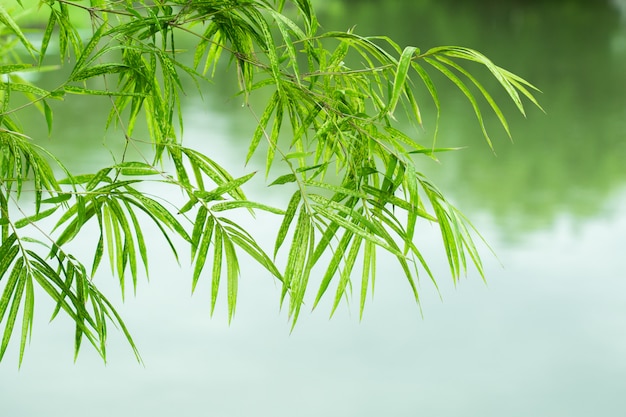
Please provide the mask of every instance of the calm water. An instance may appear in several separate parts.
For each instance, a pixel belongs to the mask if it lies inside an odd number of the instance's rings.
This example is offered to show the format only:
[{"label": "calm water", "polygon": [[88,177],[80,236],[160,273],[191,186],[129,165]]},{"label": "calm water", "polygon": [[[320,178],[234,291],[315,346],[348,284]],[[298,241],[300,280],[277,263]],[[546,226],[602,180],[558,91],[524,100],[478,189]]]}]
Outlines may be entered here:
[{"label": "calm water", "polygon": [[[527,119],[512,116],[514,145],[503,135],[495,140],[496,156],[486,147],[468,104],[457,94],[446,92],[439,144],[468,148],[442,157],[440,165],[425,160],[423,168],[474,222],[499,256],[497,260],[484,251],[488,286],[472,273],[455,288],[447,278],[447,269],[432,227],[422,230],[419,242],[432,262],[442,290],[442,302],[427,279],[421,284],[424,318],[420,316],[398,268],[392,263],[381,265],[375,297],[360,324],[356,305],[344,305],[329,322],[327,306],[305,315],[291,335],[285,314],[278,312],[279,288],[253,265],[243,265],[237,316],[229,328],[222,303],[210,320],[206,284],[190,297],[190,271],[154,250],[151,282],[140,284],[137,298],[129,298],[120,309],[138,342],[146,367],[138,366],[121,338],[112,331],[108,365],[104,365],[86,345],[76,365],[72,362],[72,326],[62,320],[47,324],[48,306],[38,304],[39,320],[22,369],[17,371],[14,349],[0,366],[0,415],[9,417],[64,416],[284,416],[622,416],[626,403],[626,288],[624,257],[626,234],[626,25],[609,6],[598,5],[488,6],[461,6],[446,2],[389,2],[383,7],[377,2],[332,2],[323,20],[327,29],[356,27],[362,34],[388,34],[400,42],[426,48],[441,44],[459,44],[479,49],[500,64],[531,80],[544,91],[541,100],[548,114],[530,110]],[[208,149],[227,149],[218,159],[236,172],[245,172],[233,143],[245,143],[253,129],[248,114],[234,101],[209,96],[204,104],[191,97],[185,104],[188,116],[185,140]],[[97,124],[77,101],[70,113],[57,116],[57,139],[76,151],[67,162],[79,171],[110,157]],[[256,236],[272,235],[272,219],[249,223]],[[103,273],[97,279],[115,295],[115,284]],[[427,123],[421,135],[427,143],[434,125]],[[83,126],[94,124],[93,140]]]}]

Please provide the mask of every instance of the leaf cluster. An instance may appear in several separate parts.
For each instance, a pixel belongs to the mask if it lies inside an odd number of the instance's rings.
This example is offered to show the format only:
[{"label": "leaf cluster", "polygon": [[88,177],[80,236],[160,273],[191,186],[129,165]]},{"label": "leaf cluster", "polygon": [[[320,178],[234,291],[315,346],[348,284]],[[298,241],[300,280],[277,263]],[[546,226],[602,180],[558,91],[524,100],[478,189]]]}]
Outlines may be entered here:
[{"label": "leaf cluster", "polygon": [[[41,0],[39,13],[48,13],[40,45],[35,47],[13,16],[20,7],[19,1],[8,11],[0,6],[0,49],[11,53],[0,54],[0,236],[0,322],[4,327],[0,356],[4,355],[21,310],[20,362],[33,324],[35,287],[42,289],[56,304],[52,317],[63,311],[76,324],[75,353],[85,337],[105,358],[107,321],[121,328],[136,353],[135,344],[115,308],[94,285],[93,278],[105,257],[124,294],[129,276],[135,290],[141,265],[148,275],[150,244],[143,231],[146,222],[157,228],[177,261],[184,247],[193,266],[192,291],[205,276],[210,282],[212,312],[225,279],[228,316],[231,320],[237,303],[241,254],[245,254],[281,283],[280,299],[295,326],[312,281],[317,281],[312,308],[333,291],[331,315],[350,293],[357,275],[360,315],[375,281],[378,254],[388,252],[400,265],[414,298],[419,302],[417,276],[423,272],[437,285],[419,246],[419,226],[430,223],[438,225],[452,278],[456,281],[471,263],[483,274],[471,224],[419,170],[419,160],[451,149],[423,145],[395,119],[400,110],[421,130],[423,106],[415,91],[425,92],[437,111],[437,124],[442,104],[431,73],[443,74],[467,98],[490,147],[482,107],[493,111],[508,136],[509,128],[502,110],[468,65],[479,64],[494,77],[523,115],[523,97],[537,106],[532,85],[473,50],[459,46],[439,47],[423,52],[412,46],[402,47],[386,37],[362,37],[352,31],[322,33],[309,0],[197,0],[111,1]],[[181,105],[187,78],[202,92],[210,79],[218,77],[226,66],[236,71],[241,99],[257,121],[244,161],[264,153],[266,183],[291,196],[284,209],[248,199],[243,190],[257,172],[232,175],[217,162],[219,153],[182,146],[184,118]],[[111,165],[86,174],[75,175],[64,167],[60,158],[33,144],[18,119],[21,110],[36,106],[53,135],[53,112],[49,100],[69,100],[76,95],[110,97],[111,111],[102,120],[118,132],[124,149]],[[272,213],[281,219],[270,254],[241,223],[241,210]],[[53,89],[45,89],[21,76],[25,71],[68,68],[66,79]],[[71,253],[71,241],[90,241],[96,237],[90,266]],[[147,154],[135,132],[139,122],[148,127],[151,149]],[[141,186],[157,182],[166,195],[150,195]],[[54,44],[61,59],[54,67],[47,66]],[[252,95],[268,98],[260,109],[249,99]],[[30,211],[23,195],[26,189],[35,197]],[[183,197],[180,205],[169,199],[173,188]],[[129,158],[130,147],[139,149],[140,159]],[[79,29],[86,21],[90,28],[87,36]]]}]

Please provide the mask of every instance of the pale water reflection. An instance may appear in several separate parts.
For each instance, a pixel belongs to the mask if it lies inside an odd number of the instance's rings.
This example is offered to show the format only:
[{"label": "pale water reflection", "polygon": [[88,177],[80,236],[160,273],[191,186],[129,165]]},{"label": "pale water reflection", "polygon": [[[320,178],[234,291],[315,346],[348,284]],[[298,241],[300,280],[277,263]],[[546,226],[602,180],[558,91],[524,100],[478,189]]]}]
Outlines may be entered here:
[{"label": "pale water reflection", "polygon": [[[235,321],[228,327],[224,304],[218,304],[216,315],[210,320],[207,283],[190,297],[190,272],[156,250],[151,253],[152,282],[139,284],[137,298],[130,297],[120,309],[139,344],[146,366],[137,365],[122,339],[111,329],[110,358],[106,367],[86,345],[75,365],[72,356],[73,329],[62,319],[47,325],[48,305],[37,304],[38,321],[22,369],[17,371],[14,347],[0,366],[0,416],[12,417],[209,416],[224,417],[265,416],[520,416],[622,416],[626,406],[626,284],[624,249],[626,245],[626,138],[624,84],[625,55],[610,46],[624,29],[604,8],[594,6],[563,9],[534,6],[516,11],[519,25],[507,32],[491,15],[480,21],[480,13],[455,14],[451,6],[431,5],[433,43],[463,43],[496,56],[498,62],[530,78],[543,89],[548,116],[533,112],[526,121],[514,120],[515,146],[499,140],[496,158],[486,149],[464,102],[450,100],[440,139],[447,145],[471,145],[469,150],[443,157],[442,164],[424,167],[475,222],[498,255],[497,260],[484,251],[487,286],[473,273],[453,288],[439,246],[421,246],[437,268],[443,303],[427,278],[421,283],[424,317],[420,316],[399,269],[391,262],[381,265],[376,293],[359,324],[357,305],[343,306],[330,321],[326,304],[312,314],[305,313],[292,335],[285,315],[278,310],[279,287],[253,265],[242,263],[241,291]],[[190,112],[186,140],[225,150],[253,129],[239,118],[226,119],[218,104],[212,113]],[[410,23],[368,28],[360,22],[360,30],[402,37]],[[85,132],[69,132],[63,138],[76,144],[77,159],[107,157],[80,149]],[[255,235],[272,239],[272,217],[249,223]],[[591,27],[603,28],[582,40],[584,47],[555,43]],[[375,22],[378,15],[367,12],[369,1],[350,6],[351,16]],[[244,170],[236,152],[223,153],[219,161],[238,170]],[[104,273],[97,278],[112,295],[120,292]],[[421,231],[421,242],[436,241],[436,229],[428,227]],[[574,50],[595,51],[591,63],[569,53]],[[488,26],[503,31],[498,39],[480,29]],[[516,56],[503,47],[508,42],[517,46]],[[540,19],[561,16],[559,25]],[[556,55],[550,67],[539,62]],[[405,37],[400,43],[416,42]]]}]

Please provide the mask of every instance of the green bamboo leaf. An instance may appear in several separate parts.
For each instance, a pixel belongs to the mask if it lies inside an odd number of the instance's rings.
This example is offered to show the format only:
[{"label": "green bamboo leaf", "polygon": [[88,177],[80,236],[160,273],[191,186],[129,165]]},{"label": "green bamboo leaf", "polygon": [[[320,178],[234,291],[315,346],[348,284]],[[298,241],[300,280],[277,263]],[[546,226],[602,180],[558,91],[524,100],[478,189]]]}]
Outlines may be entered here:
[{"label": "green bamboo leaf", "polygon": [[182,214],[187,212],[193,208],[198,202],[198,199],[194,197],[192,197],[189,201],[182,206],[178,211],[178,214]]},{"label": "green bamboo leaf", "polygon": [[274,257],[276,257],[278,251],[282,245],[295,215],[298,206],[301,200],[301,193],[298,189],[292,196],[289,202],[286,210],[284,214],[284,217],[278,232],[275,244]]},{"label": "green bamboo leaf", "polygon": [[[368,241],[375,243],[395,255],[400,256],[401,252],[390,237],[384,231],[381,226],[367,219],[355,211],[342,205],[325,199],[317,195],[310,195],[309,198],[318,203],[315,208],[316,212],[330,220],[336,223],[341,227]],[[337,210],[352,217],[355,221],[354,223],[333,210]],[[379,236],[383,236],[382,240]]]},{"label": "green bamboo leaf", "polygon": [[219,203],[214,204],[210,209],[215,212],[226,211],[238,208],[257,209],[280,215],[284,214],[284,211],[264,204],[251,201],[247,200],[240,201],[241,200],[230,201]]},{"label": "green bamboo leaf", "polygon": [[101,261],[104,251],[104,238],[102,234],[99,237],[94,253],[94,257],[92,263],[91,276],[94,276],[97,269]]},{"label": "green bamboo leaf", "polygon": [[354,233],[346,229],[339,242],[335,248],[332,256],[329,262],[324,275],[321,281],[316,297],[312,308],[315,309],[330,284],[338,269],[350,243],[354,237]]},{"label": "green bamboo leaf", "polygon": [[286,184],[287,183],[295,182],[297,178],[295,174],[291,173],[292,174],[288,174],[282,175],[277,178],[273,182],[269,184],[269,186]]},{"label": "green bamboo leaf", "polygon": [[15,72],[30,70],[36,68],[31,64],[25,64],[19,63],[21,64],[16,64],[0,65],[0,74],[9,74]]},{"label": "green bamboo leaf", "polygon": [[49,44],[52,34],[56,25],[57,19],[55,12],[51,12],[43,34],[41,45],[41,51],[39,57],[38,64],[40,67],[43,63]]},{"label": "green bamboo leaf", "polygon": [[417,177],[418,175],[413,164],[407,164],[407,174],[405,178],[404,186],[409,196],[409,202],[412,207],[416,207],[416,209],[409,211],[407,221],[407,242],[405,242],[405,247],[403,253],[406,255],[409,249],[409,245],[408,241],[413,242],[416,224],[418,216],[424,217],[423,214],[428,214],[420,206],[420,200]]},{"label": "green bamboo leaf", "polygon": [[[81,326],[84,334],[97,349],[92,332],[85,324],[94,325],[93,319],[85,309],[85,306],[80,303],[77,296],[73,293],[71,288],[67,286],[60,276],[49,264],[49,263],[32,250],[26,250],[27,254],[32,259],[31,263],[33,276],[39,285],[51,296],[52,300],[59,304],[62,310],[64,310],[77,325]],[[66,300],[66,299],[71,302],[71,307]]]},{"label": "green bamboo leaf", "polygon": [[[125,259],[123,247],[122,232],[118,214],[113,207],[113,204],[109,203],[109,205],[105,206],[111,208],[111,223],[113,231],[115,248],[115,264],[120,285],[122,292],[122,296],[124,299],[125,287]],[[112,268],[112,273],[116,270]]]},{"label": "green bamboo leaf", "polygon": [[407,46],[403,51],[398,63],[393,83],[393,87],[387,110],[387,114],[393,114],[399,99],[403,91],[405,91],[405,85],[411,62],[417,50],[415,47]]},{"label": "green bamboo leaf", "polygon": [[124,237],[120,237],[119,241],[121,246],[121,250],[118,250],[118,270],[120,270],[123,276],[127,263],[130,268],[132,281],[133,281],[133,289],[136,293],[137,279],[136,254],[135,245],[131,228],[122,208],[117,200],[113,199],[108,202],[114,214],[118,224],[121,229],[121,233]]},{"label": "green bamboo leaf", "polygon": [[306,255],[306,263],[304,267],[299,281],[297,287],[293,289],[290,308],[290,314],[292,318],[292,323],[291,330],[293,331],[297,322],[301,308],[304,304],[304,299],[312,269],[314,265],[311,261],[312,256],[315,249],[315,230],[312,223],[309,221],[310,225],[308,228],[308,240],[306,249],[308,249]]},{"label": "green bamboo leaf", "polygon": [[391,197],[396,190],[396,187],[394,183],[393,178],[396,168],[401,169],[402,164],[398,165],[398,159],[394,156],[390,156],[388,163],[387,161],[386,171],[384,175],[383,182],[381,188],[382,194],[379,204],[384,207],[386,196]]},{"label": "green bamboo leaf", "polygon": [[[106,241],[106,245],[109,261],[111,272],[115,272],[116,260],[115,251],[113,225],[114,221],[111,215],[110,209],[107,205],[103,205],[102,210],[103,219],[103,223],[104,229],[99,230],[102,235],[104,231],[104,237]],[[122,288],[122,294],[124,291],[123,286]]]},{"label": "green bamboo leaf", "polygon": [[[224,37],[217,24],[213,23],[208,26],[203,36],[202,40],[210,41],[210,45],[204,65],[202,73],[206,74],[211,66],[213,67],[212,76],[214,76],[223,48],[223,39]],[[200,59],[204,51],[199,52],[201,53],[196,53],[194,60],[194,68],[197,68]]]},{"label": "green bamboo leaf", "polygon": [[26,275],[25,278],[26,283],[25,298],[23,313],[21,334],[20,347],[18,366],[21,366],[23,359],[26,342],[32,335],[32,329],[34,313],[34,294],[32,278],[31,276]]},{"label": "green bamboo leaf", "polygon": [[502,112],[491,96],[481,84],[466,70],[451,60],[440,56],[435,57],[440,61],[455,69],[459,72],[465,76],[478,88],[497,116],[505,130],[510,139],[511,137],[511,133],[507,122]]},{"label": "green bamboo leaf", "polygon": [[137,218],[130,206],[128,202],[124,200],[124,204],[129,215],[131,219],[137,240],[137,244],[144,268],[147,277],[149,276],[148,263],[147,250],[142,230]]},{"label": "green bamboo leaf", "polygon": [[278,103],[276,110],[276,113],[273,124],[271,133],[269,137],[269,142],[268,149],[266,157],[266,173],[265,171],[266,179],[269,174],[270,170],[273,163],[275,153],[278,146],[278,140],[282,123],[283,117],[283,110],[282,103]]},{"label": "green bamboo leaf", "polygon": [[[95,174],[89,181],[85,187],[87,191],[93,190],[100,182],[104,182],[111,183],[111,180],[108,175],[112,168],[108,167],[102,169]],[[113,184],[113,187],[116,188],[125,184],[117,182],[119,183]],[[100,189],[99,192],[102,193],[108,191],[110,189]],[[78,177],[73,177],[76,178]]]},{"label": "green bamboo leaf", "polygon": [[14,292],[18,282],[21,271],[23,267],[23,259],[21,256],[15,263],[11,272],[5,284],[5,287],[1,298],[0,299],[0,323],[3,321],[6,311]]},{"label": "green bamboo leaf", "polygon": [[307,23],[308,29],[308,34],[313,35],[317,27],[317,20],[315,15],[313,6],[309,0],[294,0],[297,5]]},{"label": "green bamboo leaf", "polygon": [[[347,188],[343,186],[337,186],[332,184],[326,183],[319,181],[309,180],[305,183],[310,186],[315,187],[326,189],[332,191],[343,198],[346,196],[350,196],[365,199],[367,198],[367,194],[355,189]],[[336,198],[339,199],[339,197]]]},{"label": "green bamboo leaf", "polygon": [[441,204],[438,199],[429,195],[431,203],[435,212],[442,237],[444,246],[450,269],[451,275],[455,281],[459,278],[460,274],[459,258],[458,253],[458,247],[454,238],[448,214]]},{"label": "green bamboo leaf", "polygon": [[271,9],[267,10],[274,19],[279,27],[282,27],[281,34],[283,31],[288,34],[289,31],[296,35],[296,40],[306,40],[307,36],[298,25],[281,13]]},{"label": "green bamboo leaf", "polygon": [[374,287],[376,268],[376,247],[372,242],[366,241],[364,248],[363,262],[361,282],[360,302],[359,309],[359,319],[362,320],[369,284],[370,278],[371,276],[372,290],[372,295],[374,291]]},{"label": "green bamboo leaf", "polygon": [[487,132],[480,108],[475,98],[464,83],[452,72],[442,64],[435,60],[428,58],[424,58],[429,64],[438,70],[454,83],[463,93],[467,97],[471,104],[485,138],[491,149],[493,149],[493,144]]},{"label": "green bamboo leaf", "polygon": [[144,98],[149,97],[147,94],[138,92],[113,91],[109,90],[100,90],[90,89],[78,86],[67,85],[63,87],[63,92],[80,95],[98,96],[121,97],[131,97]]},{"label": "green bamboo leaf", "polygon": [[194,196],[206,202],[213,201],[219,199],[221,199],[224,194],[231,193],[231,191],[238,189],[242,185],[251,179],[256,173],[256,171],[251,173],[228,182],[221,185],[214,189],[210,191],[198,191],[194,192]]},{"label": "green bamboo leaf", "polygon": [[233,230],[229,230],[229,235],[232,242],[241,248],[267,270],[277,278],[282,281],[283,279],[282,275],[276,266],[269,257],[254,240],[240,229]]},{"label": "green bamboo leaf", "polygon": [[344,260],[344,265],[340,275],[340,279],[337,288],[334,302],[330,314],[331,318],[337,308],[342,297],[344,296],[346,288],[350,280],[350,277],[362,244],[364,239],[357,237],[352,240],[352,244]]},{"label": "green bamboo leaf", "polygon": [[53,114],[52,110],[45,100],[43,100],[44,113],[48,130],[48,133],[49,137],[52,133],[53,115]]},{"label": "green bamboo leaf", "polygon": [[67,184],[78,185],[88,183],[93,179],[95,175],[93,174],[85,174],[81,175],[78,175],[65,178],[62,179],[57,182],[60,184]]},{"label": "green bamboo leaf", "polygon": [[[220,185],[233,180],[233,177],[222,167],[214,161],[202,153],[184,147],[180,149],[189,159],[193,166],[198,168],[208,176],[218,185]],[[236,199],[247,199],[240,189],[233,189],[227,194]]]},{"label": "green bamboo leaf", "polygon": [[176,70],[176,66],[173,61],[172,58],[159,49],[156,49],[155,52],[161,64],[163,70],[163,74],[166,79],[173,81],[182,91],[183,86]]},{"label": "green bamboo leaf", "polygon": [[178,261],[178,252],[169,235],[164,226],[177,232],[180,237],[187,241],[191,240],[184,228],[180,224],[166,209],[156,202],[148,198],[145,198],[146,202],[142,200],[142,196],[135,195],[140,202],[128,198],[127,201],[148,215],[154,223],[160,229],[161,234],[168,244],[176,260]]},{"label": "green bamboo leaf", "polygon": [[52,93],[48,91],[28,83],[8,82],[0,82],[0,90],[8,90],[15,91],[28,94],[32,94],[37,96],[42,97],[52,96]]},{"label": "green bamboo leaf", "polygon": [[211,317],[213,314],[217,299],[221,275],[222,263],[223,238],[223,234],[221,228],[215,228],[214,247],[213,263],[212,272],[211,295]]},{"label": "green bamboo leaf", "polygon": [[436,160],[434,153],[439,152],[446,150],[452,150],[458,148],[440,148],[434,149],[431,147],[428,148],[421,145],[414,140],[409,136],[403,132],[391,126],[385,126],[385,131],[391,135],[412,148],[408,153],[422,153],[427,155]]},{"label": "green bamboo leaf", "polygon": [[127,341],[131,347],[136,358],[142,364],[142,360],[136,345],[127,327],[119,314],[115,309],[108,299],[101,294],[94,288],[92,288],[92,295],[97,294],[98,298],[101,302],[103,306],[107,307],[107,315],[113,319],[115,319],[115,322],[125,335]]},{"label": "green bamboo leaf", "polygon": [[518,108],[521,113],[525,115],[524,107],[518,93],[505,76],[501,73],[496,65],[484,55],[472,49],[460,47],[452,47],[448,50],[443,50],[442,53],[449,56],[458,57],[475,61],[486,66],[489,70],[505,89]]},{"label": "green bamboo leaf", "polygon": [[139,176],[159,174],[161,173],[152,165],[143,162],[133,161],[131,162],[124,162],[116,165],[112,168],[118,169],[122,175],[131,176]]},{"label": "green bamboo leaf", "polygon": [[[200,38],[196,46],[194,54],[193,63],[193,68],[198,68],[201,59],[204,55],[209,45],[209,41],[214,34],[216,33],[217,29],[217,25],[213,24],[210,24]],[[206,73],[208,66],[205,66],[203,73]]]},{"label": "green bamboo leaf", "polygon": [[0,5],[0,22],[7,26],[17,37],[24,46],[31,56],[34,58],[37,51],[36,49],[24,34],[17,23],[12,19],[10,15],[2,5]]},{"label": "green bamboo leaf", "polygon": [[[86,294],[86,289],[83,281],[80,276],[80,274],[71,262],[68,262],[65,273],[68,278],[67,281],[71,281],[76,275],[76,291],[77,301],[82,305],[86,304],[88,294]],[[83,339],[83,332],[81,326],[77,325],[75,327],[74,347],[75,353],[74,358],[75,362]],[[80,317],[81,323],[84,327],[84,317]]]},{"label": "green bamboo leaf", "polygon": [[[199,242],[196,249],[192,251],[192,257],[198,256],[195,259],[195,263],[194,272],[192,278],[192,292],[194,292],[201,273],[205,264],[208,252],[215,227],[215,220],[213,216],[209,216],[207,220],[201,234],[202,239]],[[221,259],[214,258],[214,262],[221,262]],[[199,239],[200,235],[196,238]]]},{"label": "green bamboo leaf", "polygon": [[296,35],[296,40],[303,40],[307,37],[296,24],[282,14],[270,9],[270,13],[272,16],[278,27],[285,44],[297,83],[300,84],[300,72],[297,60],[296,50],[291,38],[290,32]]},{"label": "green bamboo leaf", "polygon": [[538,102],[534,95],[528,91],[527,87],[536,91],[540,92],[542,91],[522,78],[502,68],[497,67],[499,72],[518,90],[526,97],[537,107],[545,113],[545,111],[541,105]]},{"label": "green bamboo leaf", "polygon": [[23,295],[26,281],[26,273],[24,266],[23,258],[19,258],[14,267],[0,302],[0,323],[3,318],[10,299],[12,299],[11,304],[5,325],[2,341],[0,345],[0,361],[2,360],[7,348],[11,337]]},{"label": "green bamboo leaf", "polygon": [[204,205],[200,205],[196,214],[195,222],[193,222],[194,226],[192,231],[191,240],[191,260],[193,261],[196,252],[201,238],[203,234],[204,226],[208,216],[208,210]]},{"label": "green bamboo leaf", "polygon": [[262,115],[258,122],[254,133],[252,139],[246,158],[246,164],[249,162],[256,149],[258,146],[263,135],[266,135],[265,130],[272,115],[277,106],[279,106],[280,99],[280,95],[277,90],[272,96],[269,101]]},{"label": "green bamboo leaf", "polygon": [[77,215],[66,227],[56,241],[56,246],[60,247],[64,244],[72,240],[78,233],[87,221],[97,213],[93,204],[85,205],[84,198],[83,196],[77,196],[77,203],[64,213],[54,227],[53,231],[59,228],[63,224],[75,215]]},{"label": "green bamboo leaf", "polygon": [[87,43],[84,47],[75,63],[70,79],[78,79],[74,77],[83,70],[84,70],[89,58],[98,45],[103,36],[105,32],[104,31],[107,26],[105,23],[96,29]]},{"label": "green bamboo leaf", "polygon": [[84,68],[80,70],[75,73],[70,77],[70,81],[80,81],[95,77],[100,75],[121,73],[130,70],[129,66],[124,64],[110,63],[106,63],[104,64],[99,64]]},{"label": "green bamboo leaf", "polygon": [[229,323],[230,323],[234,314],[236,306],[238,290],[239,266],[238,260],[234,246],[231,240],[224,234],[223,244],[224,242],[224,250],[227,267],[227,294],[228,316]]},{"label": "green bamboo leaf", "polygon": [[17,229],[24,227],[33,223],[41,219],[48,217],[55,212],[60,206],[56,206],[54,207],[40,212],[34,215],[23,218],[14,223],[14,225]]},{"label": "green bamboo leaf", "polygon": [[0,281],[15,258],[20,248],[14,244],[18,241],[16,235],[12,232],[2,243],[0,247]]},{"label": "green bamboo leaf", "polygon": [[302,305],[309,277],[310,269],[307,265],[306,259],[309,256],[310,248],[313,243],[311,237],[312,226],[310,218],[306,210],[306,206],[302,205],[300,211],[294,232],[292,244],[284,274],[284,284],[288,283],[288,287],[283,284],[282,298],[288,289],[291,291],[290,295],[289,316],[292,318],[294,325],[297,320],[301,304]]},{"label": "green bamboo leaf", "polygon": [[264,16],[255,8],[248,8],[244,10],[250,13],[252,19],[256,25],[256,26],[260,28],[263,42],[263,48],[269,59],[270,69],[278,92],[282,90],[283,78],[281,75],[279,61],[276,49],[276,44],[273,38],[271,29]]},{"label": "green bamboo leaf", "polygon": [[[126,186],[127,191],[136,199],[129,199],[128,202],[139,208],[151,217],[156,224],[160,226],[162,223],[172,230],[176,231],[180,237],[187,241],[191,241],[186,231],[178,221],[167,209],[153,199],[147,197],[136,190]],[[163,234],[167,239],[167,234],[163,230]],[[172,249],[175,251],[172,245]]]},{"label": "green bamboo leaf", "polygon": [[327,249],[334,238],[336,234],[340,227],[337,223],[331,221],[329,224],[325,224],[326,228],[311,258],[310,263],[316,264],[322,255]]}]

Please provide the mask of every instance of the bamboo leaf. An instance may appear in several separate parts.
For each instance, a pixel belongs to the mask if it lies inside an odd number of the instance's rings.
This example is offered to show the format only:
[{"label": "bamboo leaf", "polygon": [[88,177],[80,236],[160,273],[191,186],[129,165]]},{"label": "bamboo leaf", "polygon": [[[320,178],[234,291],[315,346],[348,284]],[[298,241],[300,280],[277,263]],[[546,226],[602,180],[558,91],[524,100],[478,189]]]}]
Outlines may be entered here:
[{"label": "bamboo leaf", "polygon": [[334,303],[330,315],[332,316],[336,310],[350,280],[350,277],[362,244],[363,240],[362,238],[357,237],[352,240],[352,244],[345,258],[343,270],[341,271],[340,278],[337,288]]},{"label": "bamboo leaf", "polygon": [[43,34],[41,46],[41,50],[38,63],[40,67],[43,63],[49,44],[52,34],[56,25],[57,18],[55,13],[51,12]]},{"label": "bamboo leaf", "polygon": [[30,339],[32,332],[34,312],[34,293],[32,279],[30,276],[25,276],[26,285],[24,306],[23,311],[22,326],[18,367],[22,364],[27,339]]},{"label": "bamboo leaf", "polygon": [[112,91],[110,90],[100,90],[90,89],[78,86],[66,85],[63,89],[64,92],[73,94],[95,96],[123,97],[128,97],[145,98],[149,96],[145,93],[137,92]]},{"label": "bamboo leaf", "polygon": [[269,257],[255,241],[245,234],[233,231],[230,231],[230,238],[232,242],[245,251],[254,259],[277,278],[282,281],[283,279],[282,275],[276,266]]},{"label": "bamboo leaf", "polygon": [[[215,221],[213,216],[209,216],[201,233],[194,231],[198,236],[199,243],[196,249],[192,251],[192,256],[197,256],[195,259],[195,263],[194,272],[192,278],[192,292],[195,291],[196,286],[206,261],[206,259],[215,227]],[[214,254],[214,269],[215,267],[215,263],[221,263],[221,255],[219,259],[216,254]],[[212,300],[212,309],[215,303]],[[216,234],[216,245],[217,243],[217,232]],[[201,216],[206,217],[206,214]],[[202,237],[200,241],[200,236]],[[214,275],[213,279],[215,279]]]},{"label": "bamboo leaf", "polygon": [[257,209],[280,215],[284,214],[284,211],[264,204],[251,201],[247,200],[237,200],[233,201],[229,201],[215,204],[210,209],[215,212],[226,211],[238,208]]},{"label": "bamboo leaf", "polygon": [[2,242],[2,246],[0,246],[0,281],[10,266],[19,251],[19,247],[15,245],[17,238],[15,234],[11,234]]},{"label": "bamboo leaf", "polygon": [[295,182],[297,178],[295,174],[291,173],[292,174],[287,174],[280,176],[274,180],[271,184],[270,182],[269,186],[286,184],[287,183]]},{"label": "bamboo leaf", "polygon": [[234,314],[236,306],[238,289],[239,267],[238,260],[234,246],[231,240],[225,236],[223,236],[224,251],[227,265],[227,293],[228,315],[229,324],[230,323]]},{"label": "bamboo leaf", "polygon": [[306,264],[306,260],[309,255],[309,248],[311,244],[311,231],[312,227],[310,218],[304,205],[301,207],[297,222],[294,231],[294,235],[288,258],[287,264],[284,274],[282,297],[286,295],[287,290],[290,290],[289,316],[293,319],[294,325],[297,320],[300,307],[302,305],[304,296],[308,281],[308,277],[310,270]]},{"label": "bamboo leaf", "polygon": [[194,196],[206,202],[207,202],[219,199],[225,194],[229,194],[234,190],[238,189],[242,185],[251,179],[256,173],[255,171],[251,173],[223,184],[214,189],[210,191],[198,191],[194,192]]},{"label": "bamboo leaf", "polygon": [[403,51],[398,63],[393,83],[393,87],[387,110],[387,114],[393,114],[402,93],[405,89],[406,80],[411,62],[417,50],[415,47],[408,46]]},{"label": "bamboo leaf", "polygon": [[442,64],[430,58],[424,58],[429,64],[437,69],[455,84],[469,100],[479,123],[484,136],[491,149],[493,149],[493,144],[487,132],[480,108],[475,98],[464,83],[453,73]]},{"label": "bamboo leaf", "polygon": [[296,211],[299,204],[301,200],[301,195],[300,191],[296,191],[292,196],[289,202],[286,210],[284,214],[283,220],[277,234],[275,245],[274,254],[275,258],[286,237],[289,228],[295,216]]},{"label": "bamboo leaf", "polygon": [[125,162],[115,165],[114,168],[119,170],[122,175],[131,176],[139,176],[159,174],[160,172],[152,165],[141,162],[133,161],[131,162]]},{"label": "bamboo leaf", "polygon": [[213,314],[217,300],[218,293],[220,282],[222,266],[223,240],[223,235],[221,227],[215,228],[214,241],[213,267],[212,270],[211,297],[211,315]]},{"label": "bamboo leaf", "polygon": [[446,58],[441,57],[437,55],[437,59],[460,72],[470,80],[480,91],[489,104],[500,121],[506,132],[510,139],[511,137],[511,133],[507,122],[502,112],[491,96],[481,84],[466,70],[454,62]]},{"label": "bamboo leaf", "polygon": [[107,63],[103,64],[99,64],[88,67],[74,73],[70,79],[72,81],[80,81],[95,77],[100,75],[111,74],[115,74],[127,71],[130,69],[128,65],[123,64],[111,63]]},{"label": "bamboo leaf", "polygon": [[207,208],[202,204],[198,209],[194,223],[191,238],[191,256],[192,262],[195,257],[195,254],[198,248],[199,242],[200,244],[200,239],[203,234],[204,226],[208,216],[208,212]]},{"label": "bamboo leaf", "polygon": [[15,222],[14,226],[19,229],[35,222],[39,220],[47,217],[56,212],[59,206],[56,206],[50,209],[42,211],[36,214],[19,220]]},{"label": "bamboo leaf", "polygon": [[13,330],[23,295],[26,281],[23,258],[19,258],[15,264],[6,286],[2,297],[0,300],[0,321],[1,323],[9,303],[11,304],[7,318],[0,347],[0,362],[2,359],[8,346]]},{"label": "bamboo leaf", "polygon": [[371,276],[372,290],[373,294],[376,268],[375,245],[371,242],[365,242],[361,282],[361,286],[359,310],[359,318],[362,320],[369,283]]},{"label": "bamboo leaf", "polygon": [[246,163],[248,163],[258,146],[263,135],[265,135],[265,130],[272,115],[279,104],[280,100],[280,95],[277,90],[272,96],[269,101],[264,111],[259,120],[255,131],[253,135],[251,143],[246,158]]},{"label": "bamboo leaf", "polygon": [[32,64],[9,64],[7,65],[0,65],[0,74],[9,74],[15,72],[23,71],[32,69],[34,68]]},{"label": "bamboo leaf", "polygon": [[31,56],[34,58],[34,53],[37,53],[36,49],[23,33],[18,24],[14,21],[10,15],[2,5],[0,5],[0,22],[7,26],[17,37],[24,46]]},{"label": "bamboo leaf", "polygon": [[329,262],[319,288],[312,308],[315,309],[330,284],[331,281],[338,269],[348,247],[354,236],[353,232],[349,230],[346,230],[335,248],[332,256]]}]

